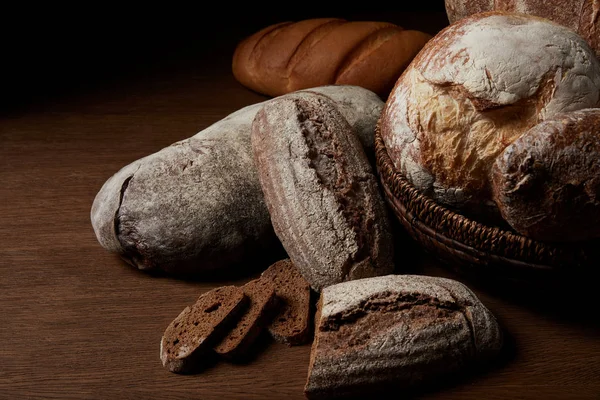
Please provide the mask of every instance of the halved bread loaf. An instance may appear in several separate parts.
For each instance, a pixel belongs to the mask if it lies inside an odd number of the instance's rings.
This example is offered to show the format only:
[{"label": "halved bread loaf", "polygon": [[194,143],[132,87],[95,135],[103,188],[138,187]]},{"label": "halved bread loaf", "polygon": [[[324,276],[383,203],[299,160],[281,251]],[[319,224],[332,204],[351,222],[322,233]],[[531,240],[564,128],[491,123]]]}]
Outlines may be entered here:
[{"label": "halved bread loaf", "polygon": [[160,356],[163,366],[173,373],[185,373],[192,369],[198,364],[203,353],[211,348],[227,331],[244,310],[249,300],[242,288],[234,286],[223,286],[209,291],[201,295],[194,305],[185,308],[167,327],[162,337],[160,347]]},{"label": "halved bread loaf", "polygon": [[214,348],[215,352],[224,357],[229,358],[235,358],[246,354],[252,344],[273,316],[277,302],[275,287],[272,281],[265,279],[255,279],[242,286],[242,290],[249,300],[249,305],[246,310],[237,323],[223,338]]},{"label": "halved bread loaf", "polygon": [[273,264],[262,273],[261,279],[272,281],[275,286],[276,294],[280,302],[279,306],[279,312],[268,327],[270,334],[277,342],[289,345],[298,345],[306,343],[311,339],[311,299],[311,291],[310,286],[289,258],[277,261]]},{"label": "halved bread loaf", "polygon": [[497,355],[503,343],[501,331],[494,316],[467,287],[457,281],[443,278],[414,275],[389,275],[345,282],[327,287],[321,293],[316,317],[315,338],[312,346],[308,378],[305,390],[306,396],[311,399],[363,395],[370,398],[384,388],[405,389],[426,383],[433,383],[451,374],[462,373],[468,367]]}]

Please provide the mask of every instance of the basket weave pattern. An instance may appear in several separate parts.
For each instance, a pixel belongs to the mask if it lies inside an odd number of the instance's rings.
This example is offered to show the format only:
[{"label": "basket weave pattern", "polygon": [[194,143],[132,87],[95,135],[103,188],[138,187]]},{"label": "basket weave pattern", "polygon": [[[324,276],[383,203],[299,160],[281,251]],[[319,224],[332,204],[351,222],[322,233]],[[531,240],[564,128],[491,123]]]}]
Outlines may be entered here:
[{"label": "basket weave pattern", "polygon": [[387,152],[378,127],[375,132],[375,144],[377,169],[386,199],[402,225],[416,241],[445,260],[458,265],[497,267],[507,270],[514,269],[525,272],[538,271],[538,272],[585,267],[600,261],[599,253],[600,241],[570,244],[553,244],[537,241],[512,232],[495,227],[485,225],[446,208],[420,193],[395,167]]}]

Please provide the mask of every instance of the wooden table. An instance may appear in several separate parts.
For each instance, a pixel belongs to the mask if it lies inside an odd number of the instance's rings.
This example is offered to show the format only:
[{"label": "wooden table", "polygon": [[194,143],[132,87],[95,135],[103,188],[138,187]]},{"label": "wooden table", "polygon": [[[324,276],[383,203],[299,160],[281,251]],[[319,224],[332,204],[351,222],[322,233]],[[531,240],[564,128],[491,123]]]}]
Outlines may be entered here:
[{"label": "wooden table", "polygon": [[[311,345],[288,347],[263,339],[262,351],[248,364],[218,363],[198,375],[182,376],[166,372],[159,360],[159,340],[167,324],[200,294],[216,286],[246,282],[250,277],[214,282],[195,282],[148,274],[135,270],[99,246],[90,223],[90,208],[95,195],[106,179],[126,164],[195,133],[241,107],[266,99],[236,83],[230,71],[231,50],[239,36],[234,36],[200,56],[192,52],[128,73],[82,85],[80,80],[71,85],[69,91],[49,92],[33,101],[24,102],[3,113],[0,122],[0,322],[0,398],[5,399],[283,399],[302,399]],[[560,291],[521,297],[500,287],[494,290],[449,272],[410,243],[400,246],[408,261],[397,266],[400,270],[452,277],[466,282],[497,317],[507,334],[507,347],[497,365],[445,387],[423,391],[418,397],[428,399],[600,399],[600,323],[593,293],[566,294]],[[436,19],[404,15],[400,22],[434,32],[445,23],[438,13]]]}]

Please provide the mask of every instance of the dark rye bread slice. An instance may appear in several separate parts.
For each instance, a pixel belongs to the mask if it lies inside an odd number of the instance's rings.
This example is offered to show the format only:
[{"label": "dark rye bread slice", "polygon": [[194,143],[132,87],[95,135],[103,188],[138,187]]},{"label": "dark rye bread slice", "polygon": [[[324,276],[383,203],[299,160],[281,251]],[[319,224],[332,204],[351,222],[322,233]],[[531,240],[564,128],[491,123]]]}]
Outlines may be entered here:
[{"label": "dark rye bread slice", "polygon": [[160,356],[163,366],[173,373],[183,373],[188,372],[197,366],[203,353],[208,350],[229,330],[231,326],[245,309],[248,299],[242,288],[234,286],[224,286],[209,291],[201,295],[194,305],[185,308],[169,325],[166,329],[161,340],[160,349]]},{"label": "dark rye bread slice", "polygon": [[252,344],[273,317],[277,300],[275,286],[272,281],[265,279],[254,279],[242,286],[242,290],[249,300],[249,305],[244,313],[237,323],[223,338],[214,348],[215,352],[220,355],[227,358],[237,358],[246,355]]},{"label": "dark rye bread slice", "polygon": [[290,259],[283,259],[274,263],[261,274],[261,279],[272,281],[275,286],[277,295],[279,302],[278,308],[279,310],[268,327],[268,331],[277,342],[289,345],[299,345],[307,343],[311,338],[311,289],[309,284],[300,273]]}]

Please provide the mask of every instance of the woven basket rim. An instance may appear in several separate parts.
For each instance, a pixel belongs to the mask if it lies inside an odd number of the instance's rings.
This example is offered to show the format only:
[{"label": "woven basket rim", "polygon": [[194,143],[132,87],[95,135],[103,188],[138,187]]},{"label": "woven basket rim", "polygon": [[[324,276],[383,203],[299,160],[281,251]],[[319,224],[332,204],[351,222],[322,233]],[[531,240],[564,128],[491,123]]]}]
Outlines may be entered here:
[{"label": "woven basket rim", "polygon": [[600,261],[597,250],[600,246],[600,241],[593,241],[582,243],[554,243],[542,242],[499,227],[487,225],[456,212],[438,203],[418,190],[407,178],[396,169],[386,149],[378,123],[375,128],[375,146],[377,171],[387,200],[400,220],[411,229],[418,230],[419,235],[424,236],[436,246],[441,253],[453,253],[452,256],[483,264],[492,263],[522,269],[551,270],[586,265],[593,261]]}]

